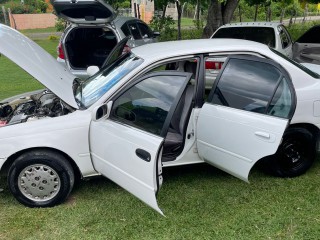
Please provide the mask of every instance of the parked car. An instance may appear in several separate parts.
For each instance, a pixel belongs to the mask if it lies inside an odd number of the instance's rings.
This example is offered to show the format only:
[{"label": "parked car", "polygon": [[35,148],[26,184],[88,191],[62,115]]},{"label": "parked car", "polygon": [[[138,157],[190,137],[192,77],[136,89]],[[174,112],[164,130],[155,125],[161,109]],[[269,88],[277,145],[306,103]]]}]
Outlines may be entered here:
[{"label": "parked car", "polygon": [[[76,178],[103,175],[127,190],[157,211],[162,213],[157,204],[156,195],[162,184],[162,166],[166,167],[207,162],[247,182],[252,166],[262,160],[277,176],[292,177],[305,173],[314,161],[316,153],[316,142],[320,125],[320,76],[262,44],[243,40],[223,39],[209,39],[167,42],[144,45],[133,49],[125,54],[121,54],[125,45],[124,41],[117,45],[108,58],[108,64],[93,76],[82,82],[68,71],[51,56],[36,44],[20,33],[4,25],[0,25],[0,53],[12,60],[48,88],[11,98],[0,102],[0,171],[7,176],[9,188],[18,201],[29,207],[49,207],[62,203],[71,192]],[[204,68],[207,58],[226,57],[225,63],[211,89],[206,89],[207,83]]]},{"label": "parked car", "polygon": [[[315,26],[310,29],[295,42],[293,42],[291,37],[285,26],[283,24],[275,22],[242,22],[238,23],[233,23],[224,25],[217,29],[211,37],[212,39],[221,38],[243,39],[263,43],[276,50],[286,56],[293,59],[298,62],[305,63],[320,64],[320,26]],[[210,76],[213,82],[222,66],[225,59],[223,58],[217,58],[209,60],[208,59],[207,68],[208,73],[212,72]],[[320,72],[320,67],[313,66],[312,68],[317,72]]]},{"label": "parked car", "polygon": [[102,0],[80,0],[76,1],[64,0],[53,0],[52,2],[57,16],[66,20],[71,23],[66,29],[62,35],[57,50],[57,61],[64,65],[65,63],[70,71],[79,78],[84,79],[88,77],[86,70],[88,66],[96,65],[100,68],[111,51],[117,44],[121,40],[127,37],[130,37],[127,43],[127,48],[131,48],[145,44],[156,42],[156,38],[160,34],[157,32],[153,32],[146,23],[136,18],[130,17],[117,17],[112,7]]}]

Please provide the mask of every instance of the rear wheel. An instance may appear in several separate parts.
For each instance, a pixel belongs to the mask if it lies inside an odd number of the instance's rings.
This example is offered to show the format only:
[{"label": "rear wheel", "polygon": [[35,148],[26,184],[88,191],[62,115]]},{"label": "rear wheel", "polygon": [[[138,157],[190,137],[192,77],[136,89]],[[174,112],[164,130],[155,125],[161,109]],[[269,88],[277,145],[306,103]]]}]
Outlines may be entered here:
[{"label": "rear wheel", "polygon": [[276,153],[268,163],[269,167],[274,175],[282,177],[295,177],[304,174],[312,165],[315,159],[316,153],[316,140],[311,132],[303,128],[292,128],[287,131],[284,136],[283,140]]},{"label": "rear wheel", "polygon": [[19,202],[29,207],[51,207],[59,204],[67,198],[73,188],[74,182],[74,174],[71,166],[63,155],[52,151],[37,150],[23,154],[17,158],[9,169],[8,178],[8,182],[9,188],[12,193]]}]

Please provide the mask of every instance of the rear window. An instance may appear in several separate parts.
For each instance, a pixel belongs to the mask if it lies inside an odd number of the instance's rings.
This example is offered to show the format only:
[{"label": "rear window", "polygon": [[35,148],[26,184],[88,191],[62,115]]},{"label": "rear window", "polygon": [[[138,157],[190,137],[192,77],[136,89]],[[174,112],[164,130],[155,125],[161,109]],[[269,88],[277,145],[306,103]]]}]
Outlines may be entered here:
[{"label": "rear window", "polygon": [[217,31],[212,37],[213,38],[226,38],[241,39],[254,41],[262,43],[267,45],[270,47],[274,48],[275,46],[275,33],[273,28],[267,27],[229,27],[225,28],[222,28]]}]

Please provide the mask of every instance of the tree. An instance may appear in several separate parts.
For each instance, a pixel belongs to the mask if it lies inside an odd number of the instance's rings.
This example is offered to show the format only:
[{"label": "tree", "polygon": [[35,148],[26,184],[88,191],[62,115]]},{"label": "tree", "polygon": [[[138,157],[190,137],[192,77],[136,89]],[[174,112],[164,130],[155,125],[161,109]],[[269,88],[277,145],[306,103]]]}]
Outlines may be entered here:
[{"label": "tree", "polygon": [[155,7],[155,9],[160,10],[162,11],[161,20],[163,21],[165,19],[167,6],[169,3],[170,2],[172,1],[168,0],[156,0],[154,1]]},{"label": "tree", "polygon": [[234,12],[237,7],[240,0],[210,0],[210,4],[208,9],[207,22],[203,32],[203,37],[206,38],[210,37],[216,29],[220,27],[221,25],[229,23],[231,20]]},{"label": "tree", "polygon": [[255,8],[254,21],[257,21],[258,12],[259,6],[265,3],[265,1],[263,0],[246,0],[246,1],[249,6],[255,6]]}]

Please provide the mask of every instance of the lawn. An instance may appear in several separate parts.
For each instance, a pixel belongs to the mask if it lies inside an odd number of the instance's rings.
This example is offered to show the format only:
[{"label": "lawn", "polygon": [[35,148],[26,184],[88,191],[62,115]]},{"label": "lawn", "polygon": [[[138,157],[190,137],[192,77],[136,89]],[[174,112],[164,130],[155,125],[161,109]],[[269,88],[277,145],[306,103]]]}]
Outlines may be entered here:
[{"label": "lawn", "polygon": [[[27,208],[17,202],[10,193],[4,178],[0,178],[0,188],[4,188],[0,195],[0,239],[131,239],[271,239],[320,239],[320,206],[319,202],[320,190],[320,164],[319,159],[308,173],[300,177],[292,179],[286,179],[276,178],[265,174],[258,168],[253,169],[250,176],[250,184],[244,182],[208,165],[197,165],[164,169],[164,184],[158,196],[159,205],[166,216],[165,218],[107,179],[103,178],[98,178],[80,182],[74,189],[66,203],[56,207],[44,209]],[[0,75],[1,80],[0,99],[19,92],[26,88],[29,92],[42,86],[33,82],[31,77],[16,67],[2,56],[0,60]],[[37,42],[55,56],[55,49],[57,41],[42,40]]]}]

